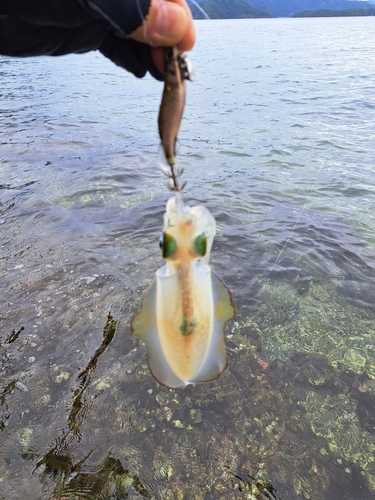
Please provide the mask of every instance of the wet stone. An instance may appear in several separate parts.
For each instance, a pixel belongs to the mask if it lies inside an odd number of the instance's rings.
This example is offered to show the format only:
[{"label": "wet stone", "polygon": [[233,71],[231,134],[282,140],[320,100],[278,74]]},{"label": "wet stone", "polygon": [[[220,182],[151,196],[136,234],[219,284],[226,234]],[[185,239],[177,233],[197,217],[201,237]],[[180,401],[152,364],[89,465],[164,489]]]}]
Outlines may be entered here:
[{"label": "wet stone", "polygon": [[361,393],[357,405],[357,412],[359,420],[361,424],[366,430],[372,434],[375,434],[375,397],[374,397],[367,393]]},{"label": "wet stone", "polygon": [[51,398],[49,394],[48,394],[41,396],[41,403],[42,405],[46,405],[50,402]]},{"label": "wet stone", "polygon": [[203,420],[202,411],[199,409],[191,409],[189,413],[190,419],[191,420],[193,424],[198,424],[202,422]]},{"label": "wet stone", "polygon": [[156,395],[156,399],[158,403],[162,406],[168,404],[171,400],[171,398],[169,394],[165,392],[161,392]]},{"label": "wet stone", "polygon": [[294,379],[300,382],[303,382],[316,387],[330,386],[334,384],[335,380],[335,371],[324,356],[314,355],[309,355],[297,353],[291,357],[291,364],[289,370]]},{"label": "wet stone", "polygon": [[70,375],[69,372],[61,372],[57,375],[56,375],[54,379],[57,384],[59,384],[63,381],[68,379]]},{"label": "wet stone", "polygon": [[368,377],[372,380],[375,381],[375,364],[371,364],[368,369],[367,372]]},{"label": "wet stone", "polygon": [[27,386],[21,382],[19,381],[18,380],[15,384],[15,388],[16,387],[22,392],[27,392],[28,390]]}]

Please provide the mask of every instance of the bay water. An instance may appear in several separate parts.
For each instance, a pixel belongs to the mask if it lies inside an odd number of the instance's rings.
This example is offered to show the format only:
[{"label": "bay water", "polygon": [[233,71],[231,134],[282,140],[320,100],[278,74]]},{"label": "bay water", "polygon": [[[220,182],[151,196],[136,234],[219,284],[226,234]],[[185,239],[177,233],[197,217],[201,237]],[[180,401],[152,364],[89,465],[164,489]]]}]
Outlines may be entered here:
[{"label": "bay water", "polygon": [[96,53],[50,58],[14,59],[0,56],[0,290],[0,499],[7,499],[211,499],[375,499],[375,211],[375,68],[374,59],[375,17],[350,18],[196,21],[197,43],[191,54],[196,80],[188,83],[187,104],[180,132],[178,163],[184,169],[185,201],[204,204],[215,216],[218,228],[211,259],[214,270],[231,290],[238,313],[225,329],[229,368],[217,381],[175,392],[159,386],[149,374],[144,347],[129,335],[129,323],[162,261],[158,246],[166,200],[171,196],[158,164],[157,116],[163,85],[149,77],[137,80]]}]

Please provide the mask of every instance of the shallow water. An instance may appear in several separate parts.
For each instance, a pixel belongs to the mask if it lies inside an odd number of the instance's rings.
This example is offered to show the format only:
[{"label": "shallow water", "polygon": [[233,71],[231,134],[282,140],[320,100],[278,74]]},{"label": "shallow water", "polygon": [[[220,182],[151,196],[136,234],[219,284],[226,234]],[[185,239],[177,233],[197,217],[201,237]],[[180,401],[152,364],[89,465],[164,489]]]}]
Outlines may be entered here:
[{"label": "shallow water", "polygon": [[138,81],[96,54],[20,60],[0,57],[1,194],[0,219],[1,265],[0,368],[0,498],[76,498],[235,499],[375,499],[375,239],[373,235],[375,186],[374,156],[375,81],[373,63],[374,18],[331,19],[287,19],[197,22],[198,43],[192,54],[197,80],[188,87],[188,104],[181,130],[179,161],[187,181],[185,199],[205,204],[213,213],[219,226],[211,264],[232,291],[239,312],[225,331],[230,366],[218,381],[174,392],[157,385],[148,372],[144,348],[129,335],[129,322],[161,261],[158,242],[168,192],[157,164],[157,114],[162,87],[150,78]]}]

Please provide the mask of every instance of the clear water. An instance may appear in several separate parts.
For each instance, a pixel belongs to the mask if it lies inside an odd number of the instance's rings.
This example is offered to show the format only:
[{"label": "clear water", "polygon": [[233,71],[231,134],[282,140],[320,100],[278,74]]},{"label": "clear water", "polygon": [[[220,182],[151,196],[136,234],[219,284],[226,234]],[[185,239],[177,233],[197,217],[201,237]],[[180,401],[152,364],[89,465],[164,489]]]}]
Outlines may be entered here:
[{"label": "clear water", "polygon": [[138,81],[95,53],[58,58],[18,59],[0,58],[0,187],[1,299],[0,320],[0,498],[5,499],[222,499],[375,499],[375,239],[374,235],[375,171],[375,132],[374,18],[197,21],[198,41],[192,55],[197,80],[188,86],[188,102],[181,130],[179,162],[185,168],[186,200],[204,203],[215,216],[219,229],[212,255],[212,265],[231,290],[239,312],[225,330],[230,365],[218,381],[174,392],[157,385],[148,372],[144,348],[129,336],[129,320],[137,310],[141,295],[162,263],[157,242],[168,192],[157,164],[158,139],[156,121],[162,86],[150,78]]}]

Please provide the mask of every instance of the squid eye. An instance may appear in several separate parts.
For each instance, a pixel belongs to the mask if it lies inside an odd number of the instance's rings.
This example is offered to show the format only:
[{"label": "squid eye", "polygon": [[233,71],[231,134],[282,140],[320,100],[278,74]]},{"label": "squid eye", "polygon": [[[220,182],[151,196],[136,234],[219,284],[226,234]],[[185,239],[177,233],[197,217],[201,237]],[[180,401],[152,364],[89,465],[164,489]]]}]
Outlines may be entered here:
[{"label": "squid eye", "polygon": [[175,253],[176,249],[177,246],[176,241],[172,236],[166,233],[163,233],[162,238],[162,242],[161,246],[162,250],[162,255],[164,259],[166,259],[170,257]]},{"label": "squid eye", "polygon": [[196,237],[196,238],[194,242],[194,246],[196,251],[198,255],[203,257],[206,253],[207,247],[207,239],[205,234],[203,233]]},{"label": "squid eye", "polygon": [[159,238],[159,247],[162,251],[163,248],[164,238],[164,233],[162,233]]}]

